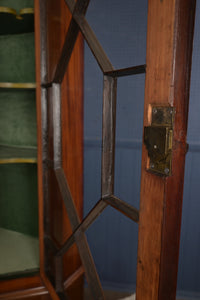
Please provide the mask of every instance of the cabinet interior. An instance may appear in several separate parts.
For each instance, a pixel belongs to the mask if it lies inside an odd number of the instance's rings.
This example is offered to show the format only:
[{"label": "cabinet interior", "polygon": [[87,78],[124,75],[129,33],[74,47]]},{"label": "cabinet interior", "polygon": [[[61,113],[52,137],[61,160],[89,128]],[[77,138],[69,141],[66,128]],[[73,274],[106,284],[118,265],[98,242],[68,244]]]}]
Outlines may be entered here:
[{"label": "cabinet interior", "polygon": [[34,4],[33,0],[0,0],[0,108],[0,255],[2,259],[0,266],[0,278],[17,277],[26,274],[31,274],[37,272],[39,268],[38,216],[37,175],[37,133],[36,110],[35,87],[35,60],[34,37]]}]

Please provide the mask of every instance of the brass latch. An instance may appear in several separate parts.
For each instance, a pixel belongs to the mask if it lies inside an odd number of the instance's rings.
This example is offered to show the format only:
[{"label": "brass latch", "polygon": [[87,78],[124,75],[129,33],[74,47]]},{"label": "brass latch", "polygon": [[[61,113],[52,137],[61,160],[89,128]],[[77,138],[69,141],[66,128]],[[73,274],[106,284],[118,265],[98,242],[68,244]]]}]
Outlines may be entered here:
[{"label": "brass latch", "polygon": [[171,160],[172,162],[172,149],[173,131],[174,109],[173,107],[152,106],[151,115],[151,126],[144,127],[144,142],[148,151],[149,161],[147,166],[148,170],[157,174],[166,176],[170,176],[172,171]]}]

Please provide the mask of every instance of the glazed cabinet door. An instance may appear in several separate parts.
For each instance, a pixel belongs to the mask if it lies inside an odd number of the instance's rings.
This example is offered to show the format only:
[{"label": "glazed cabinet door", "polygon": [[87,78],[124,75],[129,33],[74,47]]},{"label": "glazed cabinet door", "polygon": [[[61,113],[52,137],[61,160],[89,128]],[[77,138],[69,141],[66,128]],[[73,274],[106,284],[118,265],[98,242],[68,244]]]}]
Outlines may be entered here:
[{"label": "glazed cabinet door", "polygon": [[[39,183],[40,205],[40,243],[41,271],[42,277],[53,299],[73,299],[73,285],[78,286],[76,290],[79,294],[74,299],[82,299],[81,290],[82,274],[85,273],[93,299],[105,299],[85,235],[86,230],[107,206],[111,206],[139,225],[136,300],[175,300],[178,263],[182,202],[185,156],[187,150],[186,137],[192,48],[195,6],[195,0],[148,0],[148,11],[146,65],[132,66],[122,69],[115,69],[100,44],[85,16],[90,0],[40,0],[34,0],[37,8],[36,25],[37,88],[39,129]],[[114,189],[115,141],[117,81],[119,77],[127,76],[146,72],[144,111],[144,125],[142,155],[141,189],[139,210],[115,196]],[[82,222],[82,193],[83,109],[83,38],[85,39],[103,74],[102,158],[101,163],[101,197]]]}]

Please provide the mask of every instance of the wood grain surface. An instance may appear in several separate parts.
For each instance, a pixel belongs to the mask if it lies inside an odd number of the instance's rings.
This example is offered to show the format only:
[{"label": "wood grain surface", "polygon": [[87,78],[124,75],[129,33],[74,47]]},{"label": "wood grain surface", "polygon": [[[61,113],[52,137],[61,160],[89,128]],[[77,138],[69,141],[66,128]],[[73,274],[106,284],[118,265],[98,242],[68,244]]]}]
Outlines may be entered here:
[{"label": "wood grain surface", "polygon": [[195,5],[195,1],[186,0],[182,1],[178,0],[161,1],[149,0],[148,14],[146,72],[145,96],[144,119],[144,127],[150,124],[150,105],[173,106],[176,112],[175,114],[172,159],[172,176],[168,177],[160,177],[146,171],[148,159],[146,148],[143,145],[140,211],[138,256],[137,273],[137,285],[136,300],[167,300],[176,298],[176,289],[179,246],[181,219],[184,168],[186,149],[186,137],[190,74],[193,32]]},{"label": "wood grain surface", "polygon": [[[82,219],[83,201],[83,116],[83,39],[79,34],[64,77],[61,86],[61,117],[62,139],[62,166],[69,184],[70,190],[78,212],[80,219]],[[71,17],[64,0],[56,1],[51,0],[47,2],[47,38],[48,52],[47,56],[48,82],[52,81],[55,75],[57,64],[60,58],[65,39],[66,34]],[[57,184],[53,172],[50,172],[50,185],[49,196],[50,194],[51,233],[53,237],[59,244],[63,244],[64,242],[71,233],[71,229],[65,207]],[[64,277],[65,279],[76,271],[81,265],[76,246],[74,245],[64,256]],[[80,293],[77,297],[81,297],[81,286],[76,289],[76,295]],[[52,137],[49,131],[50,145]],[[52,121],[50,111],[50,124]],[[51,123],[50,128],[51,131]]]}]

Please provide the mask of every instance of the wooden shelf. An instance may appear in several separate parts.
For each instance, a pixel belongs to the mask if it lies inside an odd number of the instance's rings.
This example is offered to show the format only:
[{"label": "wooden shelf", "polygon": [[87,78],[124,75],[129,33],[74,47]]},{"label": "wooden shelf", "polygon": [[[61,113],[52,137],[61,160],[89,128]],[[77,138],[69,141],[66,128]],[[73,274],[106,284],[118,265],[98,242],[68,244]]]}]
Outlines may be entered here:
[{"label": "wooden shelf", "polygon": [[20,10],[19,14],[17,14],[16,10],[12,8],[0,6],[0,35],[14,34],[32,32],[34,31],[34,9],[32,8],[24,8]]},{"label": "wooden shelf", "polygon": [[36,84],[34,83],[20,83],[4,82],[0,82],[0,88],[4,88],[8,89],[12,88],[13,89],[34,89],[36,88]]},{"label": "wooden shelf", "polygon": [[17,163],[37,163],[37,148],[35,147],[21,147],[4,145],[0,145],[0,164]]},{"label": "wooden shelf", "polygon": [[0,228],[0,254],[2,258],[0,268],[0,279],[10,276],[15,276],[26,273],[25,274],[38,272],[39,268],[39,243],[38,238],[27,235],[14,231],[3,228]]}]

